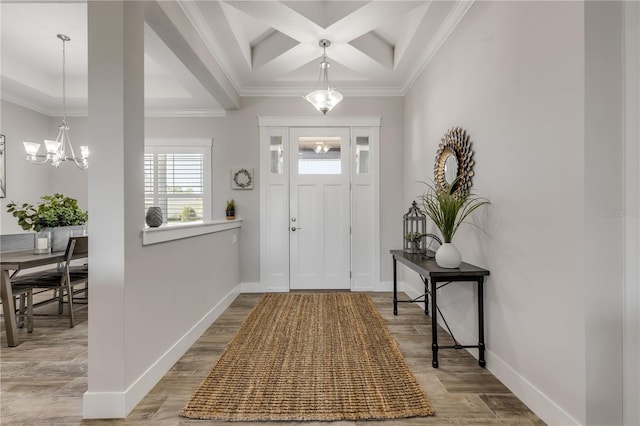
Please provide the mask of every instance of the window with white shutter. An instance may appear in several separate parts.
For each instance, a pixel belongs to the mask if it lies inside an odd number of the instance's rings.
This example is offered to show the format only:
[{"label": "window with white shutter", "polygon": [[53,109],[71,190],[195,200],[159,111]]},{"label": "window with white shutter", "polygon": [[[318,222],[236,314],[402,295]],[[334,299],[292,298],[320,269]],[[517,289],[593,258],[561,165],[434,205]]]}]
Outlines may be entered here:
[{"label": "window with white shutter", "polygon": [[145,212],[149,206],[158,206],[162,209],[164,224],[210,221],[210,208],[211,154],[210,147],[192,146],[150,146],[145,146],[144,169],[145,195]]}]

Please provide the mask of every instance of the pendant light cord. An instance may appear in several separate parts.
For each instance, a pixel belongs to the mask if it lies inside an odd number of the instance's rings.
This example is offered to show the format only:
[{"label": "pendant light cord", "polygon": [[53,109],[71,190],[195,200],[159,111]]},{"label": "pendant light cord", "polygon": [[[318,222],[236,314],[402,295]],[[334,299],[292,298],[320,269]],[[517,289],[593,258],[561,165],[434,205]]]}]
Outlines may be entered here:
[{"label": "pendant light cord", "polygon": [[62,81],[63,103],[63,121],[66,126],[66,41],[67,40],[63,39],[63,52],[62,69],[63,77]]},{"label": "pendant light cord", "polygon": [[63,44],[62,49],[62,84],[63,106],[63,123],[66,127],[66,42],[70,40],[70,38],[63,34],[58,34],[57,37],[62,40]]}]

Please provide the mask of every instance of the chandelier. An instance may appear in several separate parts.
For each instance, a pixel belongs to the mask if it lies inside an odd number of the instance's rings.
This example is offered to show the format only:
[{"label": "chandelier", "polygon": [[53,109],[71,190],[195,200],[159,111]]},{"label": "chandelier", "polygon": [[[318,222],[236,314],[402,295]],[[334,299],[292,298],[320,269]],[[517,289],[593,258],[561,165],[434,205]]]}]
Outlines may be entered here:
[{"label": "chandelier", "polygon": [[[44,164],[50,161],[52,166],[58,168],[63,161],[73,161],[79,169],[84,170],[88,169],[88,161],[89,151],[88,146],[80,146],[80,157],[76,156],[68,133],[69,127],[66,123],[66,77],[65,68],[66,64],[65,43],[71,39],[63,34],[57,34],[57,36],[62,42],[62,86],[63,108],[63,117],[62,122],[59,127],[59,132],[56,140],[44,140],[47,153],[46,155],[39,155],[40,144],[33,142],[23,142],[27,156],[27,160],[34,164]],[[70,155],[66,154],[67,144]]]},{"label": "chandelier", "polygon": [[[322,61],[320,65],[320,72],[316,86],[313,91],[306,95],[304,98],[308,101],[319,111],[324,115],[339,103],[343,99],[343,95],[331,87],[329,83],[329,77],[328,72],[330,65],[327,58],[326,50],[331,44],[330,40],[323,39],[318,43],[323,49]],[[322,88],[318,89],[319,85],[322,79]]]}]

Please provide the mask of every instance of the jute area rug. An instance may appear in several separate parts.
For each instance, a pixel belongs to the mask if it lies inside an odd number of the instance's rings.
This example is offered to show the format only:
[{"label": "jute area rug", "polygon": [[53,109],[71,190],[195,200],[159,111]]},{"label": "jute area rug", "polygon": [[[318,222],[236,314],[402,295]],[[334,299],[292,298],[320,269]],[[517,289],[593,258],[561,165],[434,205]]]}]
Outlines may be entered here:
[{"label": "jute area rug", "polygon": [[402,418],[433,415],[433,409],[408,367],[388,329],[368,295],[353,293],[290,293],[264,295],[249,315],[205,380],[181,413],[185,418],[237,421],[325,421]]}]

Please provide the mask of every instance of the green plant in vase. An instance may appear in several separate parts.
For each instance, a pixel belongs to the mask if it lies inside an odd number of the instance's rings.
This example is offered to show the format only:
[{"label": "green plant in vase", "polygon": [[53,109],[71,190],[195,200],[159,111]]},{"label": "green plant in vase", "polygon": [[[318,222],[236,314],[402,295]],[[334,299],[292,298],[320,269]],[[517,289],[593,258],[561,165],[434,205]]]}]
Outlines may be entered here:
[{"label": "green plant in vase", "polygon": [[68,240],[72,233],[72,227],[83,225],[88,221],[88,213],[80,208],[76,199],[64,196],[58,192],[53,195],[46,195],[41,197],[42,202],[36,205],[29,203],[18,204],[12,201],[6,205],[7,211],[17,220],[20,227],[26,231],[34,231],[36,240],[35,247],[37,253],[44,253],[50,251],[61,251],[66,248]]},{"label": "green plant in vase", "polygon": [[225,211],[227,220],[231,220],[235,219],[235,203],[234,199],[232,199],[227,201],[226,209]]},{"label": "green plant in vase", "polygon": [[76,199],[71,198],[59,193],[52,195],[47,195],[40,197],[43,201],[36,206],[29,203],[24,203],[19,205],[13,201],[7,204],[7,212],[11,213],[17,220],[22,229],[26,231],[39,231],[44,228],[52,228],[56,227],[81,225],[85,224],[88,219],[88,213],[80,208]]},{"label": "green plant in vase", "polygon": [[[490,203],[487,199],[474,195],[470,191],[456,190],[456,181],[437,189],[433,183],[425,183],[427,190],[420,198],[422,203],[424,213],[432,220],[442,235],[444,243],[436,253],[436,261],[440,267],[455,268],[461,264],[461,255],[452,243],[453,237],[461,225],[466,222],[469,215],[479,208]],[[478,226],[472,223],[473,226]]]}]

